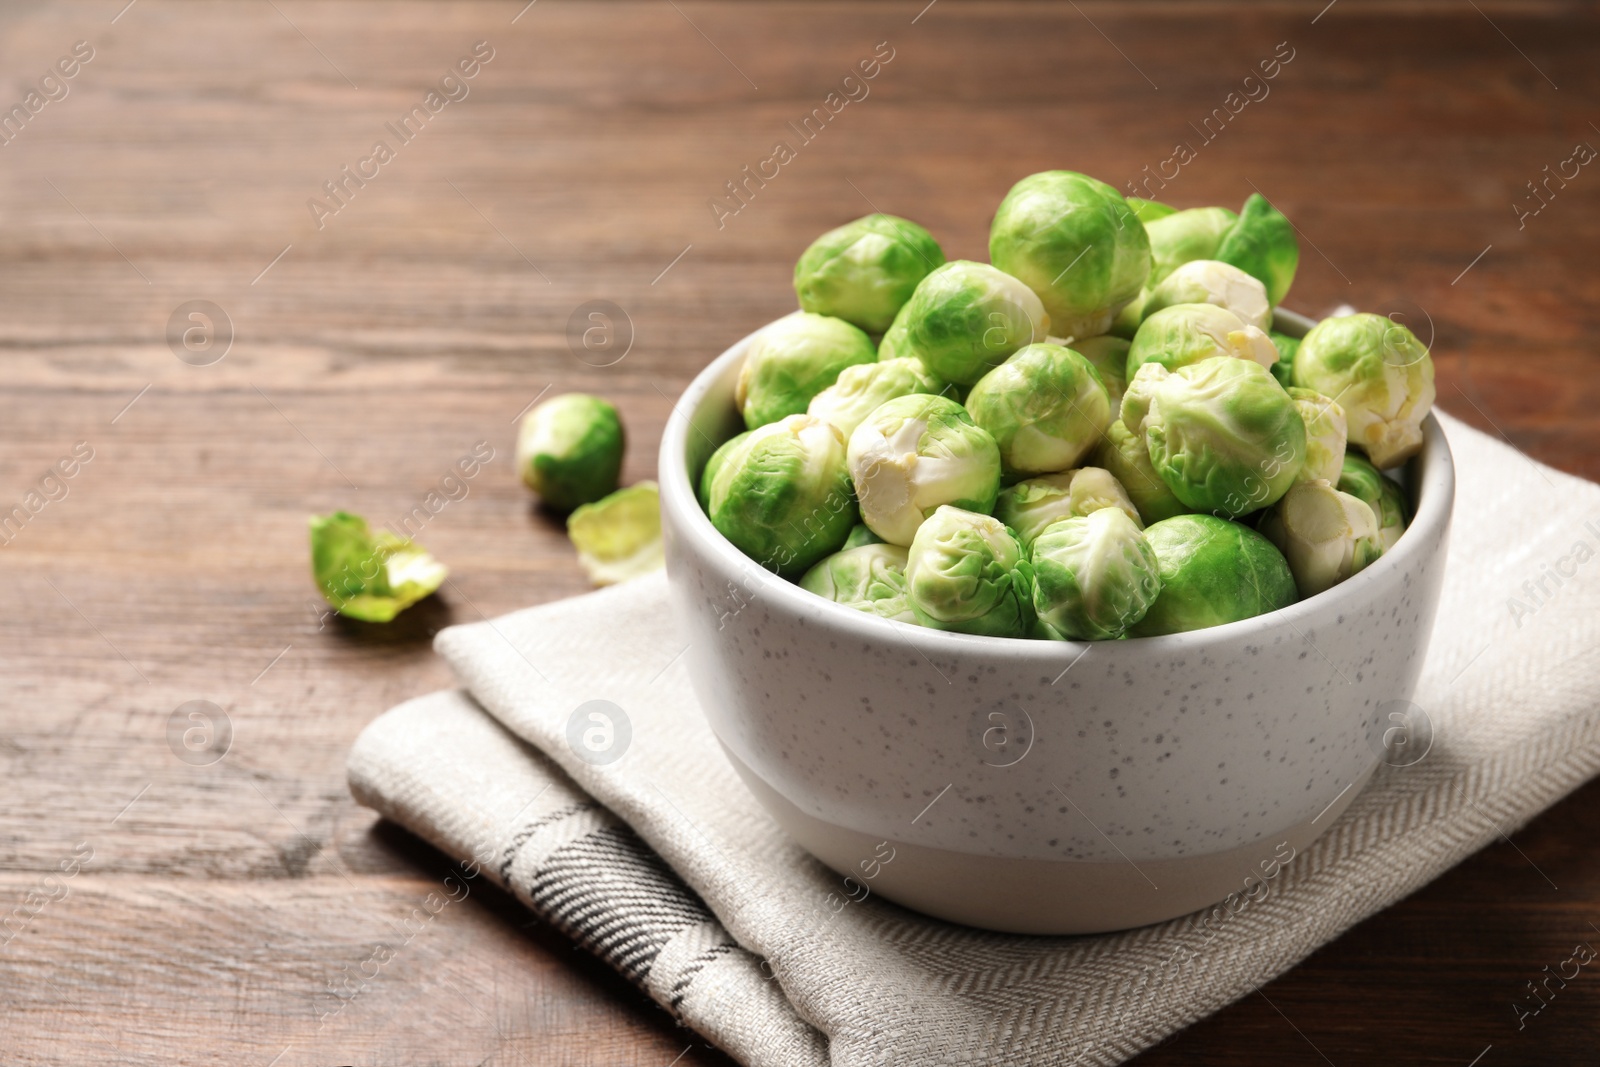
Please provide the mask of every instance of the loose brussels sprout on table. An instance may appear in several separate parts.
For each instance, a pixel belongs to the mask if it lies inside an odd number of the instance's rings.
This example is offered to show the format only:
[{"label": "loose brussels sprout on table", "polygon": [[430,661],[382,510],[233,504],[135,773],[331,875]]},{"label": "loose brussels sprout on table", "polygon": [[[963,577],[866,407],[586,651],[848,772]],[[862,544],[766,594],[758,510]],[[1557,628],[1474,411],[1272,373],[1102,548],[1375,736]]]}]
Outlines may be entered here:
[{"label": "loose brussels sprout on table", "polygon": [[796,312],[765,327],[751,340],[736,387],[736,401],[750,430],[790,415],[804,413],[813,398],[834,383],[842,371],[850,366],[877,362],[878,355],[870,339],[862,330],[840,319],[808,312]]},{"label": "loose brussels sprout on table", "polygon": [[373,535],[363,517],[341,511],[311,519],[309,526],[313,575],[327,602],[341,615],[367,622],[390,622],[403,610],[438,590],[449,571],[414,542],[384,529]]},{"label": "loose brussels sprout on table", "polygon": [[909,549],[906,576],[911,607],[920,624],[937,629],[1004,637],[1026,637],[1032,631],[1035,621],[1032,599],[1032,568],[1018,539],[998,520],[991,516],[942,505],[920,526]]},{"label": "loose brussels sprout on table", "polygon": [[567,518],[568,535],[578,553],[579,564],[595,585],[610,585],[660,569],[665,565],[661,530],[659,492],[655,482],[646,481],[619,490],[595,502],[581,506]]},{"label": "loose brussels sprout on table", "polygon": [[1131,381],[1145,364],[1156,363],[1171,371],[1214,357],[1223,356],[1249,360],[1269,369],[1278,359],[1277,351],[1263,330],[1245,322],[1227,308],[1205,303],[1172,305],[1154,313],[1141,324],[1129,348],[1126,369],[1127,378]]},{"label": "loose brussels sprout on table", "polygon": [[843,319],[872,334],[885,331],[923,277],[945,262],[941,248],[928,231],[916,224],[894,216],[875,213],[823,234],[801,256],[794,271],[794,285],[802,310]]},{"label": "loose brussels sprout on table", "polygon": [[898,621],[912,623],[917,621],[910,604],[906,574],[908,550],[900,546],[878,543],[842,549],[813,566],[799,581],[800,587],[819,596],[856,609]]},{"label": "loose brussels sprout on table", "polygon": [[615,407],[601,398],[584,394],[562,394],[538,404],[524,417],[519,430],[515,462],[525,484],[540,496],[547,506],[565,512],[604,497],[616,489],[625,447],[624,430]]},{"label": "loose brussels sprout on table", "polygon": [[1120,638],[1146,615],[1162,588],[1156,553],[1136,523],[1118,508],[1101,508],[1085,516],[1058,521],[1046,528],[1031,546],[1034,581],[1033,603],[1042,629],[1051,637],[1067,640],[1103,640]]},{"label": "loose brussels sprout on table", "polygon": [[1020,348],[1046,338],[1050,320],[1037,295],[1015,277],[986,264],[957,260],[938,268],[923,279],[906,305],[904,345],[896,348],[896,354],[917,356],[931,372],[948,381],[969,386]]},{"label": "loose brussels sprout on table", "polygon": [[1002,490],[994,507],[994,515],[1016,534],[1025,547],[1029,547],[1048,526],[1065,519],[1083,517],[1097,510],[1112,508],[1122,510],[1137,527],[1143,527],[1143,521],[1125,489],[1109,471],[1095,467],[1083,467],[1078,469],[1025,480]]},{"label": "loose brussels sprout on table", "polygon": [[1407,327],[1377,314],[1361,313],[1322,320],[1304,336],[1295,358],[1292,384],[1316,390],[1340,403],[1348,419],[1349,443],[1363,450],[1378,468],[1394,467],[1415,455],[1422,446],[1421,426],[1435,398],[1434,369],[1428,350]]},{"label": "loose brussels sprout on table", "polygon": [[886,401],[900,396],[923,393],[940,394],[946,384],[927,371],[919,360],[908,357],[850,366],[840,373],[835,383],[813,397],[806,412],[834,425],[846,439],[869,414]]},{"label": "loose brussels sprout on table", "polygon": [[993,437],[975,424],[963,406],[945,397],[917,394],[886,401],[853,432],[848,443],[848,474],[853,483],[863,522],[887,543],[909,546],[922,522],[943,504],[986,514],[992,510],[1000,485],[1001,456]]},{"label": "loose brussels sprout on table", "polygon": [[1122,307],[1135,298],[1146,281],[1150,266],[1150,244],[1143,223],[1112,186],[1069,170],[1037,173],[1018,182],[999,205],[991,228],[990,255],[995,267],[1021,280],[1039,296],[1058,336],[1077,338],[1105,333]]},{"label": "loose brussels sprout on table", "polygon": [[711,523],[748,556],[818,596],[883,619],[969,634],[1066,640],[1112,640],[1176,633],[1253,618],[1329,589],[1377,559],[1406,529],[1402,490],[1379,470],[1415,455],[1434,391],[1429,353],[1406,328],[1371,314],[1326,319],[1300,340],[1271,328],[1298,266],[1295,228],[1258,193],[1237,213],[1215,206],[1188,209],[1120,195],[1110,186],[1073,171],[1047,171],[1018,181],[996,210],[989,237],[992,265],[945,258],[933,235],[907,220],[876,213],[823,234],[794,268],[801,310],[758,333],[746,351],[735,399],[748,430],[718,447],[703,468],[697,493]]},{"label": "loose brussels sprout on table", "polygon": [[722,445],[707,464],[700,495],[710,521],[723,536],[760,565],[787,577],[798,575],[843,544],[858,518],[843,441],[835,427],[809,415],[794,415],[737,436]]},{"label": "loose brussels sprout on table", "polygon": [[1146,364],[1130,383],[1122,405],[1122,421],[1132,432],[1144,435],[1152,466],[1177,498],[1193,510],[1234,518],[1274,503],[1293,483],[1305,459],[1306,439],[1304,424],[1293,400],[1263,367],[1250,361],[1223,357],[1207,359],[1170,373],[1159,364]]},{"label": "loose brussels sprout on table", "polygon": [[974,384],[964,404],[976,424],[989,432],[999,446],[1005,474],[1014,477],[1065,470],[1076,465],[1098,442],[1112,418],[1108,392],[1094,367],[1083,355],[1052,343],[1026,346]]}]

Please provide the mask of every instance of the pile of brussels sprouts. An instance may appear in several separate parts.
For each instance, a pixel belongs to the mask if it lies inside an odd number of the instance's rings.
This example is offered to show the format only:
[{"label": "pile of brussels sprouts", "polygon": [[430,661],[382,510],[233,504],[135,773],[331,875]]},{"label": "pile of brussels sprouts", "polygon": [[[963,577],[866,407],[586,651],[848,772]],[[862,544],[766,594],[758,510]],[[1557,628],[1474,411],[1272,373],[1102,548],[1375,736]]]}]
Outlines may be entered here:
[{"label": "pile of brussels sprouts", "polygon": [[823,234],[800,256],[793,278],[801,309],[760,331],[747,347],[735,394],[746,428],[709,457],[698,488],[709,521],[749,558],[820,596],[891,620],[969,634],[1096,641],[1194,630],[1256,616],[1318,593],[1355,574],[1396,542],[1408,521],[1404,493],[1385,473],[1417,453],[1435,391],[1429,351],[1404,325],[1370,313],[1324,319],[1300,341],[1273,331],[1273,311],[1288,291],[1299,260],[1295,229],[1263,196],[1253,194],[1238,214],[1219,206],[1180,210],[1151,200],[1125,199],[1107,184],[1075,172],[1051,171],[1023,178],[1001,202],[991,227],[990,264],[946,259],[931,233],[910,221],[877,213]]}]

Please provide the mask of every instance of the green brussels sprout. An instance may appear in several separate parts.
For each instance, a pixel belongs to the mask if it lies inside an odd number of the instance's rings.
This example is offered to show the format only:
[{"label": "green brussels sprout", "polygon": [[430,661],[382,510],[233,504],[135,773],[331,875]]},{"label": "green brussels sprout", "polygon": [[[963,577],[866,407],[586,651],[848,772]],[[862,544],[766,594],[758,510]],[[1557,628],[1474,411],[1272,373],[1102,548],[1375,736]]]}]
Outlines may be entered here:
[{"label": "green brussels sprout", "polygon": [[645,481],[619,490],[598,501],[578,507],[567,519],[568,536],[577,550],[579,563],[593,584],[600,586],[613,584],[661,569],[665,565],[661,530],[659,494],[655,481]]},{"label": "green brussels sprout", "polygon": [[1001,457],[993,436],[976,425],[963,407],[951,399],[925,394],[914,394],[886,401],[855,429],[848,442],[848,467],[860,505],[862,521],[887,543],[910,546],[921,523],[941,505],[988,513],[994,506],[1000,483]]},{"label": "green brussels sprout", "polygon": [[1119,310],[1137,295],[1150,269],[1150,246],[1142,222],[1113,187],[1088,176],[1068,171],[1047,171],[1024,178],[1011,189],[998,207],[991,229],[990,259],[997,268],[1021,280],[1040,297],[1057,334],[1073,338],[1105,333]]},{"label": "green brussels sprout", "polygon": [[1139,528],[1143,524],[1138,512],[1121,484],[1105,469],[1094,467],[1083,468],[1045,475],[1019,482],[1001,491],[995,504],[994,515],[1016,534],[1025,548],[1030,547],[1047,526],[1065,519],[1083,517],[1097,510],[1112,508],[1120,510]]},{"label": "green brussels sprout", "polygon": [[1131,381],[1143,365],[1156,363],[1171,371],[1215,357],[1224,356],[1255,362],[1267,369],[1277,360],[1277,353],[1264,331],[1243,321],[1227,308],[1204,303],[1173,305],[1152,313],[1140,326],[1130,346],[1126,366],[1127,379]]},{"label": "green brussels sprout", "polygon": [[1272,322],[1272,310],[1267,300],[1265,287],[1259,280],[1237,267],[1215,260],[1195,260],[1179,266],[1161,282],[1151,289],[1142,307],[1142,313],[1146,318],[1164,308],[1185,304],[1209,304],[1230,310],[1244,322],[1264,332]]},{"label": "green brussels sprout", "polygon": [[1131,432],[1144,435],[1153,467],[1176,496],[1191,509],[1232,518],[1275,503],[1293,483],[1305,459],[1305,427],[1293,401],[1265,369],[1249,360],[1213,357],[1170,373],[1157,362],[1144,365],[1130,383],[1122,405],[1122,419]]},{"label": "green brussels sprout", "polygon": [[1049,343],[1026,346],[977,382],[968,394],[965,406],[976,424],[989,432],[999,446],[1004,470],[1008,478],[1071,469],[1093,448],[1112,418],[1108,393],[1092,364],[1076,351]]},{"label": "green brussels sprout", "polygon": [[987,264],[959,260],[949,262],[929,274],[918,286],[907,305],[905,345],[896,349],[896,354],[917,356],[932,373],[947,381],[970,385],[1021,347],[1044,339],[1050,322],[1038,297],[1021,281]]},{"label": "green brussels sprout", "polygon": [[1171,491],[1152,465],[1144,436],[1131,433],[1119,418],[1109,426],[1103,439],[1091,457],[1094,464],[1107,470],[1124,489],[1146,525],[1186,513],[1190,510]]},{"label": "green brussels sprout", "polygon": [[908,338],[908,311],[910,304],[909,300],[902,307],[880,339],[877,346],[877,358],[881,363],[896,359],[914,356]]},{"label": "green brussels sprout", "polygon": [[1144,617],[1130,629],[1131,636],[1142,637],[1190,631],[1238,621],[1286,607],[1297,600],[1294,578],[1282,554],[1263,536],[1243,525],[1210,515],[1190,514],[1155,522],[1143,532],[1156,557],[1162,589]]},{"label": "green brussels sprout", "polygon": [[786,577],[794,577],[842,546],[857,518],[843,440],[834,426],[808,415],[793,415],[733,438],[714,453],[702,477],[701,497],[712,525],[745,554],[764,567]]},{"label": "green brussels sprout", "polygon": [[863,523],[858,523],[852,528],[841,549],[842,551],[874,544],[886,543]]},{"label": "green brussels sprout", "polygon": [[1357,497],[1334,488],[1325,481],[1295,484],[1261,519],[1258,529],[1284,554],[1301,598],[1311,597],[1347,579],[1379,557],[1383,551],[1378,522],[1371,508]]},{"label": "green brussels sprout", "polygon": [[1142,289],[1114,318],[1106,336],[1131,341],[1144,317],[1144,306],[1150,295],[1150,289]]},{"label": "green brussels sprout", "polygon": [[885,214],[871,214],[823,234],[806,249],[795,266],[794,285],[802,310],[841,319],[874,334],[886,330],[922,278],[946,261],[941,248],[929,232],[911,221]]},{"label": "green brussels sprout", "polygon": [[309,519],[312,573],[325,599],[338,613],[361,621],[387,623],[409,606],[438,590],[449,571],[417,544],[385,529],[374,535],[363,517],[341,511]]},{"label": "green brussels sprout", "polygon": [[1267,334],[1278,353],[1279,359],[1269,368],[1279,383],[1287,389],[1293,384],[1292,375],[1295,356],[1301,343],[1300,339],[1274,330]]},{"label": "green brussels sprout", "polygon": [[1244,204],[1237,221],[1224,237],[1213,258],[1240,268],[1263,282],[1270,305],[1277,307],[1288,292],[1296,271],[1299,256],[1297,235],[1290,221],[1259,193],[1253,193]]},{"label": "green brussels sprout", "polygon": [[1342,471],[1337,481],[1337,488],[1363,501],[1372,509],[1379,525],[1379,536],[1385,551],[1392,547],[1404,532],[1408,522],[1408,510],[1402,487],[1359,455],[1348,453],[1344,457]]},{"label": "green brussels sprout", "polygon": [[1119,508],[1102,508],[1086,516],[1058,521],[1045,529],[1032,546],[1034,581],[1033,603],[1042,630],[1052,638],[1063,640],[1103,640],[1119,638],[1144,617],[1162,589],[1156,554],[1138,526]]},{"label": "green brussels sprout", "polygon": [[1036,623],[1032,602],[1032,568],[1020,543],[1000,521],[988,515],[942,505],[920,526],[911,545],[905,574],[912,611],[921,624],[935,629],[1002,637],[1029,637]]},{"label": "green brussels sprout", "polygon": [[844,320],[802,311],[783,317],[760,331],[749,343],[737,382],[735,400],[749,430],[774,422],[790,415],[804,413],[812,397],[834,383],[845,367],[875,362],[878,354],[867,334]]},{"label": "green brussels sprout", "polygon": [[1346,413],[1350,444],[1362,449],[1378,468],[1390,468],[1407,461],[1422,448],[1421,426],[1435,398],[1434,368],[1427,349],[1408,328],[1380,315],[1361,313],[1324,320],[1307,333],[1295,357],[1293,384],[1316,390],[1338,401]]},{"label": "green brussels sprout", "polygon": [[1147,222],[1146,227],[1152,259],[1149,275],[1143,282],[1144,287],[1154,288],[1179,266],[1190,261],[1217,258],[1216,251],[1239,217],[1222,207],[1205,207],[1185,210]]},{"label": "green brussels sprout", "polygon": [[1343,468],[1347,437],[1346,417],[1341,406],[1329,398],[1313,390],[1290,386],[1287,391],[1301,416],[1306,436],[1306,459],[1296,478],[1297,482],[1325,481],[1331,484],[1338,482]]},{"label": "green brussels sprout", "polygon": [[929,372],[917,358],[907,357],[880,362],[854,365],[844,369],[833,384],[812,398],[806,412],[833,424],[847,440],[856,427],[876,408],[889,399],[918,393],[939,394],[945,384]]},{"label": "green brussels sprout", "polygon": [[900,546],[878,543],[842,550],[827,557],[807,571],[798,583],[803,589],[840,604],[896,621],[915,624],[917,620],[911,608],[906,573],[908,550]]},{"label": "green brussels sprout", "polygon": [[1147,224],[1156,219],[1168,216],[1178,212],[1176,208],[1161,202],[1137,197],[1126,197],[1125,201],[1130,210],[1139,218],[1141,222]]},{"label": "green brussels sprout", "polygon": [[614,405],[596,396],[575,393],[555,396],[535,406],[521,421],[516,448],[516,464],[524,483],[552,508],[563,512],[601,498],[616,489],[625,447],[625,433]]},{"label": "green brussels sprout", "polygon": [[1093,364],[1107,390],[1112,411],[1117,412],[1126,384],[1127,356],[1131,344],[1129,340],[1111,335],[1102,335],[1068,343],[1051,338],[1048,343],[1061,344],[1081,354]]}]

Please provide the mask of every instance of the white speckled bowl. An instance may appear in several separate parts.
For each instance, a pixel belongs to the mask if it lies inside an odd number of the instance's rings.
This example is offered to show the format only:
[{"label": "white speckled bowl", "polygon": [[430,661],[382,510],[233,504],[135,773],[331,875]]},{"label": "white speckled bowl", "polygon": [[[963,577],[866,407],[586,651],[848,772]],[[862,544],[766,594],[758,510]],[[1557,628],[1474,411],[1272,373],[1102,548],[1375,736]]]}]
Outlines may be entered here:
[{"label": "white speckled bowl", "polygon": [[[1222,901],[1233,906],[1336,820],[1379,764],[1390,713],[1411,697],[1436,614],[1454,489],[1451,455],[1437,420],[1427,420],[1425,449],[1407,472],[1417,514],[1389,554],[1336,588],[1275,613],[1219,627],[1169,636],[1088,644],[968,636],[891,623],[816,597],[758,567],[717,532],[698,507],[693,486],[712,448],[742,428],[731,397],[747,337],[719,357],[687,388],[662,438],[660,479],[669,581],[696,691],[722,747],[757,799],[813,856],[892,901],[944,919],[1006,932],[1094,933],[1160,921]],[[1279,326],[1301,334],[1310,321],[1280,313]]]}]

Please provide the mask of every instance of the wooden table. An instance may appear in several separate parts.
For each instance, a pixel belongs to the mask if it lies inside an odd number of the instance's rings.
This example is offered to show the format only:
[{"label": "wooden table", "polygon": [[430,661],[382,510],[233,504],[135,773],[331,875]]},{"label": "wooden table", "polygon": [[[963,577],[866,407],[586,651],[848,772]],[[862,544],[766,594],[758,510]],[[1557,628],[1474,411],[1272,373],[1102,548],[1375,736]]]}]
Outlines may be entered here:
[{"label": "wooden table", "polygon": [[[42,891],[0,951],[0,1062],[689,1065],[728,1062],[505,898],[481,890],[411,943],[346,1011],[318,1030],[326,994],[427,892],[445,860],[350,801],[342,767],[352,737],[386,706],[451,682],[427,644],[438,628],[585,589],[559,525],[533,508],[510,468],[515,417],[544,390],[594,390],[616,399],[632,432],[626,477],[649,478],[670,398],[729,341],[791,307],[791,262],[814,234],[875,207],[921,220],[955,257],[984,258],[991,209],[1016,178],[1062,166],[1125,183],[1166,167],[1165,200],[1236,205],[1257,188],[1288,212],[1306,239],[1292,306],[1400,311],[1434,347],[1441,406],[1561,468],[1600,478],[1597,234],[1600,170],[1530,191],[1585,141],[1600,144],[1595,8],[1566,4],[1281,4],[847,5],[323,3],[192,4],[158,0],[0,7],[5,107],[85,42],[0,154],[0,512],[20,503],[79,441],[93,454],[0,549],[0,885],[5,899]],[[1592,1064],[1600,979],[1586,974],[1519,1032],[1510,1004],[1600,922],[1600,788],[1593,785],[1271,985],[1144,1056],[1141,1064]],[[496,457],[420,534],[455,573],[447,592],[383,628],[326,620],[308,577],[305,516],[343,506],[382,522],[408,514],[478,440]],[[851,104],[732,214],[709,206],[883,42],[894,56]],[[168,730],[194,699],[224,708],[232,745],[218,763],[185,763]],[[594,299],[619,305],[618,360],[576,357],[568,339],[575,308]],[[436,114],[426,94],[482,40],[473,78],[447,82]],[[1257,97],[1208,127],[1232,91]],[[408,140],[385,128],[423,105]],[[1179,140],[1197,148],[1191,162],[1165,165]],[[187,318],[189,301],[211,301],[210,322]]]}]

